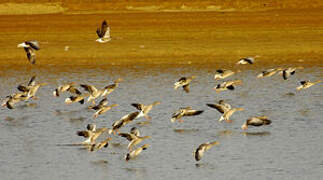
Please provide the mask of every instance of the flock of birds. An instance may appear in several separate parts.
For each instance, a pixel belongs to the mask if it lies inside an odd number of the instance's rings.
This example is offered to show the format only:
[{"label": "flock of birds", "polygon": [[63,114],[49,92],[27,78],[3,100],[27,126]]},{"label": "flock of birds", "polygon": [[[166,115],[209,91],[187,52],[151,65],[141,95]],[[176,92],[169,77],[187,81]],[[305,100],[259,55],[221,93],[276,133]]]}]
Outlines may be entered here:
[{"label": "flock of birds", "polygon": [[[110,135],[120,136],[125,138],[129,141],[128,146],[128,152],[125,156],[125,161],[136,158],[143,150],[149,149],[150,144],[144,144],[136,148],[135,147],[151,136],[140,136],[140,131],[134,126],[129,133],[123,133],[118,130],[137,119],[143,117],[149,122],[152,118],[148,115],[154,106],[161,103],[157,101],[147,105],[136,103],[131,104],[138,110],[122,117],[118,120],[114,122],[110,128],[105,127],[97,128],[95,124],[88,124],[85,130],[77,131],[77,135],[86,138],[80,145],[84,146],[90,151],[98,151],[104,147],[108,147],[111,137],[106,137],[103,141],[97,142],[97,139],[106,132]],[[93,119],[105,113],[114,107],[118,106],[118,104],[109,104],[107,96],[115,90],[124,79],[119,78],[109,85],[100,89],[92,85],[86,84],[78,84],[72,82],[58,86],[53,92],[53,96],[58,97],[65,92],[72,94],[64,100],[66,104],[71,104],[76,103],[85,104],[85,101],[93,104],[88,106],[88,109],[94,110]],[[20,84],[17,88],[19,92],[8,95],[1,105],[10,109],[14,109],[15,104],[32,99],[37,99],[36,93],[41,86],[47,85],[47,83],[37,83],[34,75],[26,85]],[[211,108],[215,109],[222,114],[219,120],[220,122],[224,121],[228,123],[233,121],[229,119],[235,112],[245,110],[242,108],[231,108],[233,107],[222,99],[217,104],[206,104]],[[285,80],[295,74],[296,70],[304,68],[301,67],[291,67],[287,68],[281,68],[269,69],[260,73],[257,77],[259,78],[270,77],[277,73],[281,74]],[[182,107],[172,114],[170,121],[173,123],[177,121],[181,123],[184,116],[195,116],[205,112],[202,110],[195,110],[190,107]],[[23,47],[27,54],[28,61],[35,65],[35,51],[40,49],[38,41],[27,41],[18,45],[18,47]],[[247,119],[240,127],[244,130],[248,129],[248,126],[262,126],[271,124],[271,120],[266,116],[258,116]],[[111,40],[110,33],[110,28],[105,20],[100,27],[96,31],[99,38],[96,41],[103,43]],[[215,86],[214,89],[217,93],[223,91],[230,90],[234,90],[237,86],[242,84],[242,80],[233,80],[231,81],[225,81]],[[174,89],[182,88],[186,93],[190,93],[190,84],[197,76],[181,77],[178,81],[174,83]],[[202,143],[193,153],[196,161],[201,160],[205,151],[209,150],[213,146],[219,144],[218,141]],[[225,69],[217,69],[214,78],[216,80],[223,80],[237,73],[233,71]],[[301,85],[296,88],[297,90],[306,89],[316,84],[321,83],[321,80],[313,82],[309,81],[300,81]],[[256,57],[248,57],[240,59],[237,63],[242,65],[253,64]],[[94,101],[102,97],[97,105]],[[80,86],[84,91],[79,91]]]}]

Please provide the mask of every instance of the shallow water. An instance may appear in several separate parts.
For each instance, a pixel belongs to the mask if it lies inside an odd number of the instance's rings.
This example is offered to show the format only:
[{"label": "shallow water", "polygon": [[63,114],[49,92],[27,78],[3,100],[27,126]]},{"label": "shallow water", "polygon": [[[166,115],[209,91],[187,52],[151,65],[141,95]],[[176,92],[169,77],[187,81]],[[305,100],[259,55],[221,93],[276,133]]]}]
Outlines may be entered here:
[{"label": "shallow water", "polygon": [[[322,119],[323,99],[322,85],[316,85],[304,91],[296,92],[298,81],[307,79],[316,80],[322,79],[322,68],[309,67],[299,71],[286,82],[278,75],[263,79],[257,79],[256,75],[267,68],[242,67],[242,72],[228,79],[241,79],[244,83],[234,91],[217,93],[212,89],[216,84],[212,77],[217,66],[206,68],[185,65],[173,67],[116,66],[105,68],[90,68],[78,67],[61,69],[51,68],[27,69],[11,69],[2,71],[0,79],[0,96],[3,97],[16,91],[16,86],[21,83],[27,83],[32,75],[37,75],[37,81],[50,83],[40,89],[38,93],[39,100],[19,103],[14,110],[0,108],[0,169],[1,179],[122,179],[130,177],[136,179],[210,179],[215,177],[221,179],[322,179],[323,162],[322,155],[323,146],[321,138],[323,134],[323,123]],[[112,136],[113,140],[109,147],[93,153],[79,147],[69,145],[84,140],[75,134],[78,130],[84,130],[87,124],[95,122],[99,127],[106,126],[110,127],[114,121],[135,110],[130,104],[137,102],[147,104],[157,100],[161,101],[160,105],[154,107],[150,113],[152,120],[148,125],[137,125],[145,119],[138,119],[120,130],[127,133],[131,127],[138,127],[143,135],[148,135],[153,137],[144,141],[152,146],[139,155],[137,159],[127,162],[123,158],[126,153],[127,142],[123,138]],[[92,84],[98,87],[103,87],[120,77],[124,79],[118,88],[108,96],[109,102],[120,104],[95,120],[92,117],[93,111],[87,110],[86,105],[75,104],[69,105],[64,104],[67,93],[58,98],[52,97],[52,91],[60,84],[72,81]],[[235,107],[244,107],[245,111],[235,113],[232,117],[233,123],[219,123],[220,114],[204,104],[220,100],[224,99]],[[196,109],[205,111],[199,116],[183,118],[184,123],[171,123],[170,118],[172,113],[180,107],[191,106]],[[245,133],[239,128],[247,118],[259,115],[269,116],[272,121],[272,125],[257,128],[251,127]],[[175,91],[172,84],[183,75],[196,75],[197,79],[191,83],[191,91],[188,95],[180,89]],[[206,152],[202,160],[197,163],[191,153],[203,142],[218,140],[220,144]]]}]

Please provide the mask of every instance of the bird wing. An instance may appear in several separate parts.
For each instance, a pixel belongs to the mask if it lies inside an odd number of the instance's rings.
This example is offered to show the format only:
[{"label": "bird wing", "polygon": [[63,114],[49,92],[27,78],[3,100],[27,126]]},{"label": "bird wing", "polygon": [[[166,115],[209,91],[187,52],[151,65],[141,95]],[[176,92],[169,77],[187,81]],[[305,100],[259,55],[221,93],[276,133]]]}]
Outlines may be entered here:
[{"label": "bird wing", "polygon": [[186,93],[189,93],[190,91],[189,84],[185,85],[184,84],[183,88]]},{"label": "bird wing", "polygon": [[93,93],[98,91],[95,87],[91,85],[81,84],[80,86],[86,91],[87,91],[92,94],[93,94]]},{"label": "bird wing", "polygon": [[121,133],[118,135],[125,138],[129,141],[133,141],[131,140],[137,139],[137,136],[133,135],[134,134],[125,133]]},{"label": "bird wing", "polygon": [[187,110],[184,114],[184,116],[191,116],[198,115],[204,112],[200,110]]},{"label": "bird wing", "polygon": [[216,104],[208,104],[206,105],[217,110],[221,113],[223,114],[226,110],[226,108],[224,106]]},{"label": "bird wing", "polygon": [[37,83],[36,82],[35,80],[36,76],[32,76],[32,77],[29,82],[28,85],[29,86],[33,86]]},{"label": "bird wing", "polygon": [[24,50],[26,51],[28,60],[33,64],[35,64],[36,59],[35,58],[35,54],[33,49],[29,47],[25,47]]},{"label": "bird wing", "polygon": [[82,94],[76,87],[72,86],[70,86],[70,88],[68,90],[70,93],[80,95]]},{"label": "bird wing", "polygon": [[29,87],[28,89],[27,87],[22,85],[18,85],[17,89],[22,92],[28,92],[29,91]]},{"label": "bird wing", "polygon": [[140,110],[142,110],[142,105],[138,103],[132,103],[131,105],[137,109]]},{"label": "bird wing", "polygon": [[39,50],[40,49],[39,42],[35,40],[31,41],[28,41],[24,43],[30,46],[30,47],[36,50]]}]

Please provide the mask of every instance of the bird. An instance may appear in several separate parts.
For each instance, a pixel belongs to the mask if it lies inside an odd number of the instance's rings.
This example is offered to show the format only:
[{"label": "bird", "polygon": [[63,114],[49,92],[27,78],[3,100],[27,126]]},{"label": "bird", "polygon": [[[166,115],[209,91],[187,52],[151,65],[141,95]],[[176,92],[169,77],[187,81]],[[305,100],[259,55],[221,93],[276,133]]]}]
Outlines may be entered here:
[{"label": "bird", "polygon": [[107,20],[104,20],[101,25],[101,29],[100,27],[98,28],[97,28],[96,32],[99,38],[96,41],[100,43],[105,43],[111,40],[110,32],[110,28],[107,22],[105,21]]},{"label": "bird", "polygon": [[138,118],[143,117],[144,117],[148,120],[151,120],[151,118],[148,114],[151,110],[153,107],[154,106],[160,104],[160,101],[156,101],[151,104],[147,105],[136,103],[132,103],[131,105],[136,108],[140,111],[140,113],[138,117]]},{"label": "bird", "polygon": [[267,125],[271,124],[271,120],[269,120],[267,116],[260,116],[256,117],[252,117],[246,120],[246,122],[240,127],[244,130],[248,129],[248,127],[249,125],[254,126],[258,126]]},{"label": "bird", "polygon": [[300,84],[302,84],[295,89],[299,90],[306,89],[314,85],[323,82],[320,80],[313,82],[311,82],[308,80],[304,81],[300,81]]},{"label": "bird", "polygon": [[148,136],[141,136],[143,137],[136,136],[138,137],[134,139],[129,142],[128,147],[127,147],[129,151],[131,151],[133,147],[140,143],[144,140],[152,137]]},{"label": "bird", "polygon": [[104,106],[105,106],[109,103],[108,102],[107,98],[105,98],[101,100],[98,105],[91,105],[87,108],[89,109],[96,110],[98,110]]},{"label": "bird", "polygon": [[179,122],[183,122],[183,120],[181,118],[184,116],[191,116],[198,115],[204,112],[205,111],[199,110],[194,110],[190,107],[184,107],[186,108],[181,108],[174,113],[172,115],[171,122],[174,123],[177,119]]},{"label": "bird", "polygon": [[47,85],[47,83],[36,83],[35,79],[36,77],[37,76],[33,76],[30,80],[27,86],[21,85],[21,84],[16,88],[20,91],[23,92],[26,96],[26,100],[31,98],[36,99],[38,98],[35,96],[38,90],[41,86]]},{"label": "bird", "polygon": [[290,76],[295,74],[297,69],[305,69],[302,67],[288,67],[290,68],[286,68],[279,72],[282,73],[283,79],[286,80],[290,77]]},{"label": "bird", "polygon": [[91,145],[89,150],[92,152],[96,150],[96,151],[102,149],[103,147],[107,148],[109,144],[108,142],[113,139],[109,137],[99,143],[94,143]]},{"label": "bird", "polygon": [[86,94],[77,95],[75,96],[71,96],[65,99],[65,103],[67,104],[76,103],[74,102],[79,102],[80,104],[84,104],[84,99],[88,96],[90,95],[86,93]]},{"label": "bird", "polygon": [[216,141],[212,142],[207,142],[200,145],[199,146],[194,152],[194,156],[196,161],[200,161],[204,154],[204,152],[208,150],[215,145],[217,145],[220,143]]},{"label": "bird", "polygon": [[106,90],[103,92],[102,96],[105,97],[116,89],[119,85],[119,83],[123,81],[123,80],[122,78],[118,78],[118,79],[114,81],[114,83],[103,88]]},{"label": "bird", "polygon": [[227,103],[224,102],[224,100],[219,100],[218,104],[208,104],[206,105],[217,110],[221,113],[223,114],[224,113],[230,110],[231,109],[231,105]]},{"label": "bird", "polygon": [[128,160],[133,159],[139,155],[142,151],[147,149],[149,146],[149,144],[145,144],[140,147],[134,150],[129,152],[129,153],[126,154],[125,159],[126,161],[130,161]]},{"label": "bird", "polygon": [[243,108],[233,108],[229,110],[223,113],[223,114],[220,118],[219,120],[220,122],[224,120],[227,122],[232,122],[230,119],[230,118],[233,114],[234,113],[237,111],[242,111],[245,109]]},{"label": "bird", "polygon": [[103,106],[94,113],[93,118],[96,118],[100,115],[106,112],[112,108],[113,107],[115,107],[119,105],[117,104],[111,104],[113,105]]},{"label": "bird", "polygon": [[27,94],[31,87],[35,86],[36,84],[36,79],[35,81],[36,77],[37,76],[32,76],[27,85],[28,86],[21,85],[23,84],[18,85],[17,89],[22,92]]},{"label": "bird", "polygon": [[222,69],[218,69],[215,74],[214,77],[215,80],[224,79],[235,74],[236,73],[230,70]]},{"label": "bird", "polygon": [[217,93],[222,91],[229,90],[234,90],[236,85],[241,85],[242,83],[242,81],[240,80],[232,80],[234,81],[229,81],[221,83],[214,87],[214,89]]},{"label": "bird", "polygon": [[3,107],[7,107],[9,109],[14,109],[14,104],[18,103],[18,102],[26,100],[27,98],[26,94],[22,93],[14,93],[14,94],[7,96],[5,102],[4,100],[1,106]]},{"label": "bird", "polygon": [[261,72],[263,73],[258,74],[257,77],[258,78],[270,77],[271,76],[275,74],[277,74],[275,73],[282,70],[282,68],[272,68],[274,69],[270,69],[263,71]]},{"label": "bird", "polygon": [[92,101],[92,104],[95,104],[95,99],[99,97],[104,93],[105,89],[99,90],[94,86],[93,85],[81,84],[80,86],[86,91],[90,93],[90,94],[87,101],[90,102],[88,101]]},{"label": "bird", "polygon": [[72,83],[68,83],[63,85],[58,86],[58,88],[57,88],[53,91],[53,95],[57,97],[61,96],[60,95],[60,92],[63,92],[68,91],[73,94],[79,95],[83,94],[74,86],[75,84],[75,82],[70,82]]},{"label": "bird", "polygon": [[35,40],[30,40],[32,41],[26,41],[22,43],[17,45],[17,47],[21,47],[24,48],[25,52],[26,52],[27,56],[28,59],[31,64],[35,64],[36,63],[35,52],[36,51],[40,49],[39,42]]},{"label": "bird", "polygon": [[236,64],[238,65],[239,64],[243,65],[248,64],[254,64],[255,58],[259,57],[261,56],[257,55],[253,57],[245,57],[240,59]]},{"label": "bird", "polygon": [[189,84],[190,84],[192,80],[196,78],[196,76],[193,76],[189,77],[181,77],[178,81],[174,83],[174,89],[177,90],[179,86],[180,87],[183,87],[184,91],[187,93],[191,92],[190,91]]},{"label": "bird", "polygon": [[110,129],[108,133],[110,134],[114,133],[115,135],[115,132],[118,132],[119,135],[119,129],[129,123],[135,119],[136,119],[140,112],[136,111],[137,112],[130,113],[124,116],[119,120],[115,121],[112,125],[112,129]]},{"label": "bird", "polygon": [[86,140],[81,143],[87,145],[91,144],[95,144],[95,140],[104,132],[107,130],[109,130],[105,127],[96,129],[96,125],[94,124],[88,124],[87,126],[87,130],[79,131],[77,131],[77,135],[80,136],[84,136],[82,137],[88,138]]},{"label": "bird", "polygon": [[139,135],[140,137],[140,133],[139,131],[136,127],[132,127],[134,128],[131,128],[130,133],[119,133],[119,136],[126,138],[128,141],[131,141],[138,138]]}]

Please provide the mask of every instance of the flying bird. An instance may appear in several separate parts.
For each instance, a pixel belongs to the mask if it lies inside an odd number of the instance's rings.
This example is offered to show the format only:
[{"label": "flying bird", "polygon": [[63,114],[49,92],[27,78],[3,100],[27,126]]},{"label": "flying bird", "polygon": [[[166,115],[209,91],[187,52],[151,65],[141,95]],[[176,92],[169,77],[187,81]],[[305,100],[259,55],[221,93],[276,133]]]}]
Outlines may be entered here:
[{"label": "flying bird", "polygon": [[132,121],[137,118],[140,112],[136,111],[136,112],[131,113],[124,116],[119,120],[115,121],[112,125],[112,129],[110,129],[108,133],[110,134],[114,133],[115,135],[117,131],[119,134],[119,129]]},{"label": "flying bird", "polygon": [[183,88],[186,93],[189,93],[190,90],[189,85],[190,84],[192,80],[196,78],[196,76],[193,76],[189,77],[181,77],[178,81],[174,83],[174,89],[177,90],[179,86],[180,87],[184,87]]},{"label": "flying bird", "polygon": [[128,160],[133,159],[139,155],[142,151],[147,149],[149,146],[149,144],[145,144],[135,150],[131,151],[130,152],[126,154],[125,159],[126,161],[130,161]]},{"label": "flying bird", "polygon": [[216,141],[212,142],[210,142],[204,143],[200,145],[199,146],[195,151],[194,154],[195,160],[197,161],[201,160],[202,156],[203,158],[204,152],[208,150],[215,145],[220,144]]},{"label": "flying bird", "polygon": [[87,130],[79,131],[77,131],[77,135],[80,136],[84,136],[82,137],[88,138],[86,140],[81,143],[87,145],[91,144],[95,144],[95,140],[104,132],[108,129],[104,127],[105,128],[100,128],[96,129],[96,125],[94,124],[88,124],[87,126]]},{"label": "flying bird", "polygon": [[290,76],[295,74],[297,69],[305,69],[302,67],[288,67],[290,68],[283,69],[281,72],[284,80],[287,80]]},{"label": "flying bird", "polygon": [[240,80],[236,80],[232,81],[229,81],[221,83],[214,87],[214,89],[217,93],[223,91],[228,90],[232,90],[230,91],[234,90],[236,85],[241,85],[242,83],[242,81]]},{"label": "flying bird", "polygon": [[26,41],[22,43],[17,45],[17,47],[20,47],[24,48],[25,52],[26,52],[27,56],[28,59],[31,64],[35,64],[36,63],[35,52],[36,51],[40,49],[38,41],[34,40],[30,41]]},{"label": "flying bird", "polygon": [[230,70],[223,69],[219,69],[217,70],[216,71],[216,72],[214,76],[214,79],[217,80],[224,79],[235,74],[236,73]]},{"label": "flying bird", "polygon": [[59,97],[61,92],[63,92],[67,91],[73,94],[79,95],[83,94],[74,86],[75,84],[75,82],[72,82],[67,84],[61,85],[53,91],[53,95],[57,97]]},{"label": "flying bird", "polygon": [[272,68],[274,69],[270,69],[263,71],[261,71],[263,72],[259,74],[258,73],[257,78],[261,78],[273,76],[275,74],[279,71],[280,71],[284,70],[280,68]]},{"label": "flying bird", "polygon": [[171,122],[174,123],[177,119],[179,122],[183,122],[183,120],[181,118],[184,116],[193,116],[198,115],[204,112],[201,110],[194,110],[190,107],[184,107],[186,108],[181,108],[174,113],[172,115]]},{"label": "flying bird", "polygon": [[299,82],[302,84],[295,89],[299,90],[306,89],[314,85],[323,82],[320,80],[313,82],[311,82],[308,80],[304,81]]},{"label": "flying bird", "polygon": [[227,122],[231,122],[230,118],[233,114],[234,113],[237,111],[242,111],[245,109],[243,108],[233,108],[229,110],[223,113],[223,114],[220,118],[219,120],[220,122],[224,120]]},{"label": "flying bird", "polygon": [[245,57],[240,59],[236,64],[238,65],[239,64],[243,65],[248,64],[254,64],[255,58],[259,57],[261,57],[257,55],[253,57]]},{"label": "flying bird", "polygon": [[138,109],[139,111],[140,109],[140,113],[138,117],[138,118],[143,117],[144,117],[148,120],[151,120],[151,118],[148,114],[151,110],[153,107],[154,106],[160,104],[160,102],[158,101],[156,101],[151,104],[147,105],[136,103],[132,103],[131,105]]},{"label": "flying bird", "polygon": [[103,106],[94,113],[93,118],[96,118],[100,115],[106,112],[112,108],[113,107],[115,107],[119,105],[117,104],[111,104],[113,105]]},{"label": "flying bird", "polygon": [[105,43],[111,40],[110,33],[110,28],[106,21],[107,20],[104,20],[101,25],[101,28],[97,28],[96,32],[99,38],[96,41],[100,43]]}]

